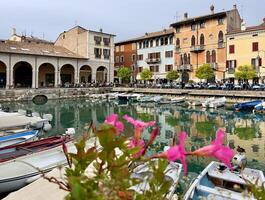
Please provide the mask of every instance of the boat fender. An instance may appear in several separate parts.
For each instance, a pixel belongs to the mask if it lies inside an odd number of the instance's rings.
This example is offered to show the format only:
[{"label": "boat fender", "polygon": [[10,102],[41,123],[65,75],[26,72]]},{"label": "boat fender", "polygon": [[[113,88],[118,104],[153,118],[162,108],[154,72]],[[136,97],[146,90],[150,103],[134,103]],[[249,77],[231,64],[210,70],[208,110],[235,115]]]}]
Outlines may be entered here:
[{"label": "boat fender", "polygon": [[52,129],[52,125],[48,123],[45,123],[43,126],[43,130],[46,132],[50,131]]},{"label": "boat fender", "polygon": [[75,128],[67,128],[66,132],[65,133],[69,135],[74,135],[75,133]]},{"label": "boat fender", "polygon": [[48,121],[52,121],[53,117],[52,114],[44,114],[43,117],[43,119],[47,119]]}]

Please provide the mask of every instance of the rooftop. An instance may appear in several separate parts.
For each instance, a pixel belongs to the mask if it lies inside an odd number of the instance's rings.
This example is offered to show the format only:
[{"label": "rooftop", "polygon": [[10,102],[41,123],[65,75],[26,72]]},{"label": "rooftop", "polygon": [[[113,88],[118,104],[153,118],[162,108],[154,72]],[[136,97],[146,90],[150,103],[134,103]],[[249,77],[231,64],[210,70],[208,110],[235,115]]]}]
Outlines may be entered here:
[{"label": "rooftop", "polygon": [[240,33],[246,33],[255,31],[264,30],[265,30],[265,19],[263,19],[263,23],[259,24],[261,25],[246,27],[246,29],[244,30],[238,29],[230,31],[227,35],[230,35]]}]

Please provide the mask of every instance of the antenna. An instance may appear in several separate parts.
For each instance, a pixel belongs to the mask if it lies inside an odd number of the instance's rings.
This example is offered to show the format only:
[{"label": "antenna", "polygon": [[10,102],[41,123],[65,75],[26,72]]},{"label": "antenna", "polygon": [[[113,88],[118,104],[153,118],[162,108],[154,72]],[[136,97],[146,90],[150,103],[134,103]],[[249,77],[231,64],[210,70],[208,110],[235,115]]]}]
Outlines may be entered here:
[{"label": "antenna", "polygon": [[43,35],[42,36],[44,40],[45,37],[45,33],[43,31]]},{"label": "antenna", "polygon": [[178,22],[180,17],[182,16],[178,15],[178,12],[174,13],[177,15],[174,16],[174,20],[177,22]]},{"label": "antenna", "polygon": [[79,21],[75,20],[75,26],[77,26],[78,22]]}]

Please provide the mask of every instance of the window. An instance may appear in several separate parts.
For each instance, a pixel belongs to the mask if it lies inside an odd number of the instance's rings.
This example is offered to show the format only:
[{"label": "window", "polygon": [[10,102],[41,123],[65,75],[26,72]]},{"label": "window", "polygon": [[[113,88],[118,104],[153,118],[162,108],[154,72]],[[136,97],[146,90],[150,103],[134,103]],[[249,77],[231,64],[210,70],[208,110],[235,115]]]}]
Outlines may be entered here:
[{"label": "window", "polygon": [[148,55],[148,59],[160,59],[160,52],[157,52],[153,53],[149,53]]},{"label": "window", "polygon": [[132,56],[132,62],[135,62],[136,59],[136,55],[134,53]]},{"label": "window", "polygon": [[166,37],[165,40],[165,45],[168,45],[168,37]]},{"label": "window", "polygon": [[116,46],[115,51],[118,52],[119,52],[119,48],[120,50],[119,46]]},{"label": "window", "polygon": [[160,40],[160,44],[161,46],[164,45],[164,38],[161,38]]},{"label": "window", "polygon": [[159,39],[156,39],[156,46],[159,46]]},{"label": "window", "polygon": [[187,59],[188,64],[190,64],[190,54],[188,54],[188,59],[187,57],[188,61]]},{"label": "window", "polygon": [[231,69],[232,68],[233,69],[237,67],[237,60],[227,60],[226,64],[226,68]]},{"label": "window", "polygon": [[184,61],[183,63],[183,55],[181,55],[180,58],[180,65],[183,65]]},{"label": "window", "polygon": [[143,60],[143,54],[139,54],[141,55],[138,55],[138,60]]},{"label": "window", "polygon": [[[259,67],[262,66],[262,58],[259,58],[259,60],[257,61],[257,58],[253,58],[251,59],[251,64],[253,67]],[[257,62],[258,62],[258,63]]]},{"label": "window", "polygon": [[143,67],[138,67],[138,72],[141,73],[143,71]]},{"label": "window", "polygon": [[159,66],[157,65],[155,66],[150,66],[150,71],[153,72],[159,72]]},{"label": "window", "polygon": [[235,52],[235,46],[233,45],[229,45],[229,52],[230,54],[234,54]]},{"label": "window", "polygon": [[218,18],[218,25],[223,25],[224,23],[224,18]]},{"label": "window", "polygon": [[176,43],[176,47],[179,48],[180,48],[180,40],[181,39],[177,38]]},{"label": "window", "polygon": [[252,45],[252,51],[259,51],[259,43],[257,42],[253,42]]},{"label": "window", "polygon": [[196,41],[194,40],[196,40],[194,34],[191,39],[191,46],[195,46]]},{"label": "window", "polygon": [[184,55],[184,65],[188,64],[188,60],[186,52]]},{"label": "window", "polygon": [[166,72],[174,70],[173,69],[173,65],[165,65],[165,70]]},{"label": "window", "polygon": [[211,58],[210,51],[207,51],[206,54],[206,63],[211,63]]},{"label": "window", "polygon": [[180,33],[180,27],[177,27],[176,29],[176,33]]},{"label": "window", "polygon": [[110,44],[110,38],[103,38],[103,42],[105,46],[109,46]]},{"label": "window", "polygon": [[146,41],[146,46],[145,44],[146,48],[149,48],[149,41]]},{"label": "window", "polygon": [[174,57],[173,56],[173,51],[166,51],[165,53],[165,57],[168,58]]},{"label": "window", "polygon": [[153,47],[153,40],[150,40],[150,47]]},{"label": "window", "polygon": [[223,43],[224,41],[224,36],[222,31],[220,31],[218,35],[218,43]]},{"label": "window", "polygon": [[120,56],[120,62],[123,63],[124,61],[124,56],[122,56],[124,55]]},{"label": "window", "polygon": [[102,40],[103,39],[99,36],[94,36],[94,40],[96,45],[100,45]]},{"label": "window", "polygon": [[254,34],[251,36],[256,37],[258,36],[258,34]]},{"label": "window", "polygon": [[117,64],[118,62],[119,64],[119,56],[116,56],[116,60],[115,58]]},{"label": "window", "polygon": [[196,24],[192,24],[191,26],[191,30],[194,31],[196,30]]},{"label": "window", "polygon": [[139,49],[143,48],[142,47],[142,42],[139,42]]},{"label": "window", "polygon": [[203,21],[204,22],[200,22],[200,28],[205,28],[205,22]]},{"label": "window", "polygon": [[214,49],[212,52],[212,63],[216,63],[216,51]]},{"label": "window", "polygon": [[169,41],[170,39],[169,43],[172,44],[173,44],[173,36],[170,36]]},{"label": "window", "polygon": [[110,49],[103,49],[103,53],[104,59],[109,59],[110,57]]},{"label": "window", "polygon": [[123,52],[124,52],[124,45],[121,45],[120,47],[120,51]]},{"label": "window", "polygon": [[200,39],[200,45],[204,45],[204,36],[205,35],[201,34]]},{"label": "window", "polygon": [[101,58],[102,50],[103,49],[98,48],[94,48],[95,59],[96,58]]},{"label": "window", "polygon": [[136,50],[136,43],[132,43],[132,50]]}]

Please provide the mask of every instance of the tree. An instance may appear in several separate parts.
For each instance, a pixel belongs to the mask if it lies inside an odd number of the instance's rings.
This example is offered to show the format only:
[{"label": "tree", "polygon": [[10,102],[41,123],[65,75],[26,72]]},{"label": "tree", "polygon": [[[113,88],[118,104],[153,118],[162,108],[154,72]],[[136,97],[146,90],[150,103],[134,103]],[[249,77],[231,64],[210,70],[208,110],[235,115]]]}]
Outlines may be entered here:
[{"label": "tree", "polygon": [[118,77],[121,78],[122,81],[126,81],[129,82],[131,78],[132,74],[132,70],[130,68],[126,67],[121,67],[123,68],[119,68],[117,74]]},{"label": "tree", "polygon": [[170,81],[173,81],[178,79],[179,77],[179,75],[177,71],[173,70],[174,71],[169,71],[166,76],[166,79]]},{"label": "tree", "polygon": [[147,81],[151,79],[152,77],[152,72],[148,69],[144,69],[140,74],[141,80]]},{"label": "tree", "polygon": [[214,70],[211,68],[209,64],[205,64],[201,66],[200,66],[196,72],[196,77],[200,79],[207,79],[205,80],[213,78],[215,76],[214,74]]},{"label": "tree", "polygon": [[240,79],[247,80],[252,79],[258,76],[257,75],[257,74],[253,67],[248,65],[242,65],[244,66],[239,66],[237,71],[235,73],[235,77],[237,80]]}]

